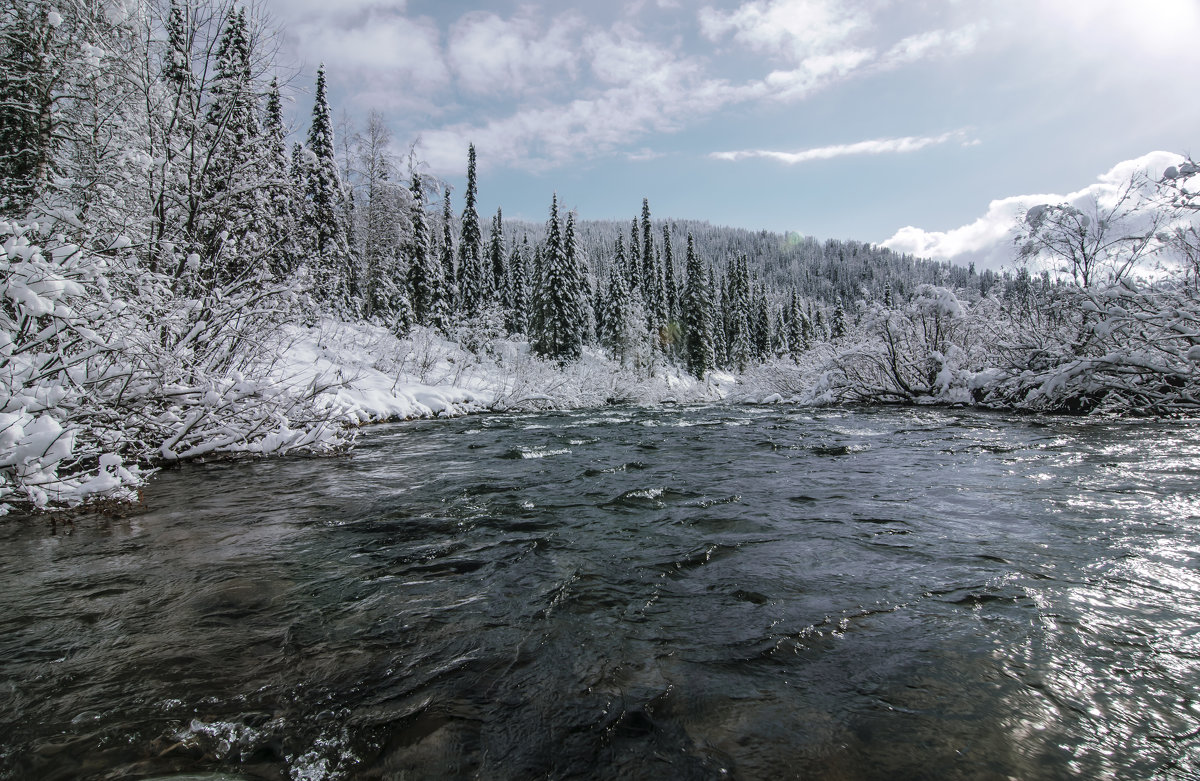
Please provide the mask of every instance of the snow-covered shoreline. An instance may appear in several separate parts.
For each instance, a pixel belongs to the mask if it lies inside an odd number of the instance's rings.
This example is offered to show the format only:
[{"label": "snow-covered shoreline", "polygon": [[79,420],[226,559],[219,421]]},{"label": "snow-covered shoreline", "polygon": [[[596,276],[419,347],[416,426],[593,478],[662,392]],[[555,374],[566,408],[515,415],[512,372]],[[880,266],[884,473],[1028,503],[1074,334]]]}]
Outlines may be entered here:
[{"label": "snow-covered shoreline", "polygon": [[278,381],[309,387],[316,385],[327,388],[315,398],[315,405],[345,425],[511,411],[598,407],[616,402],[645,403],[708,401],[725,398],[738,381],[732,374],[718,373],[701,382],[678,369],[661,365],[640,368],[626,367],[596,351],[587,351],[579,362],[563,365],[534,356],[527,341],[499,339],[476,354],[430,329],[416,328],[407,338],[399,338],[380,326],[327,319],[314,327],[286,326],[287,343],[271,373]]}]

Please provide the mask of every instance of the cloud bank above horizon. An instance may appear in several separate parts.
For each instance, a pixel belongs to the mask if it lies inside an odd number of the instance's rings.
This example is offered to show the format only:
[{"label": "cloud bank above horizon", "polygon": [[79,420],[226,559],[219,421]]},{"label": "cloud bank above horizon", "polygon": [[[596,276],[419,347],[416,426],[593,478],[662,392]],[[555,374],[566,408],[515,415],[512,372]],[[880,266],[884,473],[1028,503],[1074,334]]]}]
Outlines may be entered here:
[{"label": "cloud bank above horizon", "polygon": [[1012,264],[1017,223],[1031,207],[1041,204],[1070,204],[1080,208],[1093,199],[1103,206],[1111,202],[1133,175],[1143,174],[1152,180],[1159,178],[1168,166],[1177,165],[1184,159],[1182,155],[1161,151],[1154,151],[1133,159],[1120,162],[1080,189],[1064,194],[1046,193],[1011,196],[991,201],[985,214],[970,223],[945,231],[929,231],[913,226],[905,226],[880,244],[895,251],[938,260],[947,260],[962,265],[973,263],[980,269],[1002,270]]}]

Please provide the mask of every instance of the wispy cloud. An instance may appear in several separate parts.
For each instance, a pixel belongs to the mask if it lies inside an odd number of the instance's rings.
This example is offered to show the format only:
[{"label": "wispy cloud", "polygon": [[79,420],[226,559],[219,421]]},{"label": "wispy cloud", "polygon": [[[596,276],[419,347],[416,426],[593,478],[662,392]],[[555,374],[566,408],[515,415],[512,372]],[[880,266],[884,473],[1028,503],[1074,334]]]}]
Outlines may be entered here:
[{"label": "wispy cloud", "polygon": [[948,31],[939,29],[908,36],[895,44],[883,57],[882,64],[886,67],[893,67],[918,61],[927,57],[942,55],[960,55],[971,51],[976,46],[984,25],[970,24],[957,29]]},{"label": "wispy cloud", "polygon": [[590,34],[579,47],[594,78],[590,87],[580,87],[579,96],[569,102],[523,105],[506,116],[491,116],[480,122],[463,122],[422,132],[422,153],[435,171],[461,169],[462,150],[472,141],[489,164],[523,165],[536,170],[578,159],[608,154],[648,134],[678,130],[691,117],[706,115],[741,96],[723,81],[706,78],[700,60],[641,37],[634,28],[618,24],[612,31]]},{"label": "wispy cloud", "polygon": [[699,17],[702,33],[715,42],[731,32],[736,41],[753,49],[779,55],[799,62],[813,55],[826,53],[838,47],[854,32],[868,24],[865,16],[852,10],[844,3],[831,0],[752,0],[727,13],[707,6],[700,11]]},{"label": "wispy cloud", "polygon": [[774,160],[790,165],[819,160],[825,160],[847,156],[911,153],[928,147],[943,144],[957,139],[973,146],[973,141],[967,139],[965,131],[957,130],[934,136],[912,136],[869,140],[860,142],[819,147],[793,152],[766,150],[747,150],[716,152],[709,155],[713,159],[732,161],[757,158]]}]

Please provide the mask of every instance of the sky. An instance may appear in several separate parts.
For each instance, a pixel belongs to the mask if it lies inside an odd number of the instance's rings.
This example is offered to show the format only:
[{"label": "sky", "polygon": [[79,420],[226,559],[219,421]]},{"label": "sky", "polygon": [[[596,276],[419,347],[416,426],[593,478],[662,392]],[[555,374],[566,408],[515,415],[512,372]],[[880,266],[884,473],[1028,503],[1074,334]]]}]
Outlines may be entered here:
[{"label": "sky", "polygon": [[1189,153],[1200,124],[1200,103],[1191,96],[1200,67],[1200,0],[634,0],[482,3],[451,0],[262,0],[261,5],[282,30],[280,61],[295,70],[297,129],[306,128],[316,65],[325,63],[334,113],[360,128],[371,109],[381,113],[403,155],[415,140],[418,158],[455,187],[455,211],[461,211],[468,143],[477,147],[480,213],[544,221],[552,194],[584,219],[633,218],[648,197],[654,217],[692,218],[722,225],[882,243],[902,251],[999,267],[1005,258],[982,245],[1000,235],[1026,201],[1060,199],[1098,187],[1136,163],[1158,165],[1168,158],[1151,152]]}]

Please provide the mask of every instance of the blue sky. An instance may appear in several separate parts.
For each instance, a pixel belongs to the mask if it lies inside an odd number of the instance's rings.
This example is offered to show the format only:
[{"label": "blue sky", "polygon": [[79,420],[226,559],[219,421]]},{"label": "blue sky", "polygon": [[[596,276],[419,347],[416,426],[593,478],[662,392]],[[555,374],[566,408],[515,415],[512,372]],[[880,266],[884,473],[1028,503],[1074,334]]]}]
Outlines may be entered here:
[{"label": "blue sky", "polygon": [[[455,2],[448,0],[266,0],[263,6],[284,31],[281,60],[300,69],[294,83],[307,89],[319,62],[326,63],[334,108],[359,124],[371,108],[382,112],[402,149],[419,138],[418,155],[461,192],[468,141],[478,147],[480,210],[542,221],[553,191],[584,218],[633,218],[647,196],[655,216],[706,219],[713,223],[894,244],[897,248],[956,258],[961,248],[945,237],[994,216],[997,199],[1082,191],[1119,164],[1158,150],[1189,153],[1200,124],[1200,103],[1190,94],[1200,65],[1200,2],[1193,0],[813,0],[546,2]],[[305,94],[296,103],[298,125],[305,125],[310,104]]]}]

